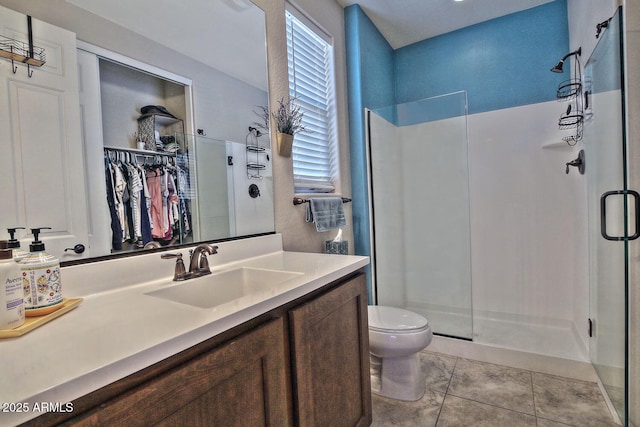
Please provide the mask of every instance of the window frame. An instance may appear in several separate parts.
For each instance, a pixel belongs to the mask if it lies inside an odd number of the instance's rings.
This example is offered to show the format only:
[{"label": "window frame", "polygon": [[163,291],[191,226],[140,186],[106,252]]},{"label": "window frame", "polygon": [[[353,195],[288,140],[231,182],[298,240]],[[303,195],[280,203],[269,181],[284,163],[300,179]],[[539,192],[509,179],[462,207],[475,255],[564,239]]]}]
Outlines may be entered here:
[{"label": "window frame", "polygon": [[[305,163],[297,156],[303,156],[300,144],[304,143],[308,148],[313,144],[313,131],[299,134],[294,138],[292,158],[294,169],[294,190],[296,194],[337,193],[340,181],[340,167],[338,133],[338,118],[336,88],[336,64],[334,40],[331,35],[297,8],[287,2],[285,19],[286,27],[288,74],[288,89],[290,98],[305,112],[305,119],[314,116],[315,111],[326,111],[326,125],[321,128],[326,138],[322,139],[315,138],[316,142],[321,141],[325,142],[326,153],[322,153],[327,164],[327,172],[322,180],[317,179],[303,179],[307,177],[313,177],[312,172],[302,176],[296,174],[296,164]],[[321,85],[323,89],[326,109],[309,110],[314,107],[300,100],[299,94],[303,90],[297,90],[295,70],[292,76],[291,55],[295,54],[295,45],[290,38],[291,24],[288,15],[312,33],[317,39],[326,44],[328,51],[324,53],[325,67],[319,73],[324,75],[325,82]],[[314,127],[306,122],[305,125],[309,128]],[[304,173],[305,166],[300,166]],[[304,89],[304,84],[298,86]],[[310,167],[306,167],[309,172]]]}]

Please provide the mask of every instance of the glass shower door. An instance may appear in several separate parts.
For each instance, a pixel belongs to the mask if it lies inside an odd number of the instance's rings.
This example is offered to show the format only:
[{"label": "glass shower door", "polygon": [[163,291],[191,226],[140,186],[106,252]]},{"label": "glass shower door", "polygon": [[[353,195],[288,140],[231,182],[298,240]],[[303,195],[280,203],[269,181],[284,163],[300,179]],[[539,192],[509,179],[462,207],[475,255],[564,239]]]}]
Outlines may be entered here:
[{"label": "glass shower door", "polygon": [[619,9],[600,39],[585,67],[586,118],[583,138],[586,162],[585,174],[587,178],[589,228],[590,326],[590,357],[612,404],[626,426],[627,318],[627,282],[628,244],[629,236],[635,235],[634,206],[637,200],[627,187],[626,172],[626,149],[624,131],[624,95],[622,77],[622,51],[621,14]]},{"label": "glass shower door", "polygon": [[368,128],[373,234],[373,272],[378,304],[409,309],[426,317],[434,333],[472,340],[470,214],[467,133],[467,105],[466,92],[457,92],[368,112]]}]

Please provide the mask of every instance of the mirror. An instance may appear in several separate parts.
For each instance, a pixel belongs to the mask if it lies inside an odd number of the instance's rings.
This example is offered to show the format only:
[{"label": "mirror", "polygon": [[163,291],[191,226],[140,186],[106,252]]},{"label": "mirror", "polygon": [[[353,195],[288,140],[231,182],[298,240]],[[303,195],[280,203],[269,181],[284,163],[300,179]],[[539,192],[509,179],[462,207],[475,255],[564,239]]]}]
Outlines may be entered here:
[{"label": "mirror", "polygon": [[[170,240],[155,239],[162,246],[274,232],[273,196],[268,135],[257,135],[249,128],[256,119],[255,106],[268,104],[264,12],[249,0],[198,0],[188,9],[176,3],[152,0],[120,0],[108,2],[92,0],[36,0],[28,2],[0,0],[1,5],[44,22],[74,32],[78,42],[78,76],[81,106],[82,165],[60,162],[69,170],[84,168],[87,218],[86,237],[77,232],[64,241],[62,228],[45,213],[29,214],[29,203],[16,202],[0,220],[1,228],[17,226],[35,227],[51,225],[53,230],[41,233],[49,251],[65,262],[88,259],[122,252],[141,251],[139,241],[114,252],[105,180],[105,160],[151,165],[186,168],[185,176],[174,174],[177,187],[181,181],[189,185],[179,190],[189,192],[186,207],[180,199],[177,212],[179,232]],[[174,136],[182,148],[174,155],[153,155],[137,145],[142,106],[161,105],[180,121],[184,130],[168,129],[161,138]],[[38,35],[39,23],[34,22],[34,39],[48,50],[48,64],[34,71],[45,74],[59,57],[43,31]],[[13,200],[40,197],[21,183]],[[63,250],[78,243],[86,245],[86,252],[79,254]],[[31,238],[28,231],[18,231],[22,246],[26,249]],[[33,142],[30,154],[38,154],[40,147]],[[30,120],[37,122],[38,111],[33,111]],[[69,218],[72,213],[53,211]],[[10,28],[1,21],[0,29]],[[0,156],[12,156],[1,150]]]}]

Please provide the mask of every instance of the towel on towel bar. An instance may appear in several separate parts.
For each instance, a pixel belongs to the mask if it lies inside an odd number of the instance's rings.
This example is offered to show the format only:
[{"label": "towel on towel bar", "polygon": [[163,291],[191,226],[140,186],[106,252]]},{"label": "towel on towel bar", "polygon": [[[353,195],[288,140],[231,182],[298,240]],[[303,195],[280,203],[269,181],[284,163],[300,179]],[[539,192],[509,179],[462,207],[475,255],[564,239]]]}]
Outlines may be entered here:
[{"label": "towel on towel bar", "polygon": [[339,227],[346,226],[346,221],[344,211],[342,198],[334,197],[324,197],[322,198],[311,198],[308,202],[306,216],[306,221],[315,223],[317,231],[320,232],[330,230]]}]

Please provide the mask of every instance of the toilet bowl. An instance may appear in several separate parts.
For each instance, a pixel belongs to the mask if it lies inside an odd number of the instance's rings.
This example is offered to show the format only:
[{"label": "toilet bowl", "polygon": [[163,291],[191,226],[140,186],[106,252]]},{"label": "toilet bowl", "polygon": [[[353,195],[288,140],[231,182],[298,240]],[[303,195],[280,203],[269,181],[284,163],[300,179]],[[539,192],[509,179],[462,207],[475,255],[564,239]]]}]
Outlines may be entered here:
[{"label": "toilet bowl", "polygon": [[381,306],[368,306],[368,312],[372,391],[379,395],[399,400],[414,401],[419,400],[425,392],[424,374],[421,372],[418,352],[427,347],[432,340],[433,334],[426,318],[416,313],[406,310],[393,307]]}]

